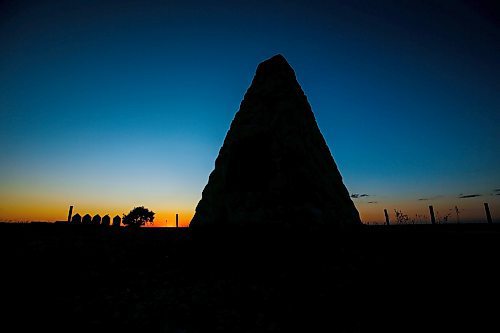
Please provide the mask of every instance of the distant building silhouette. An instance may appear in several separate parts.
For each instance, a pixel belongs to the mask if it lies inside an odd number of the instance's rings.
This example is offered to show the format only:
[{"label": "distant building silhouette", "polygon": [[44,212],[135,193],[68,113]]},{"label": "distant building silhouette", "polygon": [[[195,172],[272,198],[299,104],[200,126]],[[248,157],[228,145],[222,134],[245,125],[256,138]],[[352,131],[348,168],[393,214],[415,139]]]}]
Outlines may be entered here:
[{"label": "distant building silhouette", "polygon": [[113,218],[113,227],[119,227],[121,223],[121,217],[117,215]]},{"label": "distant building silhouette", "polygon": [[103,226],[110,226],[110,222],[111,220],[109,215],[106,215],[102,217],[101,224]]},{"label": "distant building silhouette", "polygon": [[94,225],[100,225],[101,223],[101,218],[99,214],[97,214],[92,218],[91,223]]},{"label": "distant building silhouette", "polygon": [[91,224],[92,218],[89,214],[87,214],[83,216],[82,220],[82,224]]},{"label": "distant building silhouette", "polygon": [[78,214],[73,215],[71,219],[71,223],[74,224],[80,224],[82,223],[82,219],[81,215],[77,213]]}]

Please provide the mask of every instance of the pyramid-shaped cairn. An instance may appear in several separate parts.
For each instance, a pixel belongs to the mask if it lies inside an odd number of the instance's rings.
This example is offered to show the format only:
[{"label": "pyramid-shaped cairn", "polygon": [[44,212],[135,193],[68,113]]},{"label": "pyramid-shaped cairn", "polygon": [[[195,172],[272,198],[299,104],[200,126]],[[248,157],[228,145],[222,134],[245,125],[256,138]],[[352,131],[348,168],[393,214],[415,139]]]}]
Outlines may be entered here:
[{"label": "pyramid-shaped cairn", "polygon": [[297,81],[293,70],[282,55],[277,55],[259,64],[254,78],[231,125],[215,163],[215,169],[211,173],[190,226],[263,224],[278,223],[301,225],[315,223],[344,226],[360,223],[359,215],[347,191],[337,167],[326,143],[318,127],[313,113],[305,95]]}]

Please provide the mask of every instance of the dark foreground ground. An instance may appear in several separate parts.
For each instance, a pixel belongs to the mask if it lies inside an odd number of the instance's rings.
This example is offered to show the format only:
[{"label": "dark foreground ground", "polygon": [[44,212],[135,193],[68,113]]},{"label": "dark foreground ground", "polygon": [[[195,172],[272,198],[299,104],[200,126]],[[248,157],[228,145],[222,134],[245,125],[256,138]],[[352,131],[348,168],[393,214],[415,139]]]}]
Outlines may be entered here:
[{"label": "dark foreground ground", "polygon": [[218,332],[374,332],[394,331],[448,332],[457,330],[475,332],[498,332],[500,327],[499,299],[499,281],[500,229],[498,225],[370,226],[344,232],[322,229],[293,231],[272,229],[222,230],[215,231],[159,228],[132,230],[63,225],[26,224],[22,225],[0,224],[1,293],[2,305],[0,326],[13,328],[3,332],[35,330],[89,331]]}]

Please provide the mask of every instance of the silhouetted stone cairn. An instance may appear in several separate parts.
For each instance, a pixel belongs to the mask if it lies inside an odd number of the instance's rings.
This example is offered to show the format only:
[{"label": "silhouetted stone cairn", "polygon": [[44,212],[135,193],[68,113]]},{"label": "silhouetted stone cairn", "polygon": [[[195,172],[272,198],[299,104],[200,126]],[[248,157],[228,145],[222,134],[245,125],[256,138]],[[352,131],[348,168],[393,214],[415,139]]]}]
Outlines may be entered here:
[{"label": "silhouetted stone cairn", "polygon": [[71,219],[71,224],[81,224],[82,222],[82,217],[78,213],[74,215],[73,215]]},{"label": "silhouetted stone cairn", "polygon": [[121,217],[117,215],[113,218],[113,222],[112,226],[115,227],[119,227],[121,223]]},{"label": "silhouetted stone cairn", "polygon": [[96,225],[100,225],[101,223],[101,218],[99,214],[97,214],[92,218],[91,223],[91,224]]},{"label": "silhouetted stone cairn", "polygon": [[231,125],[215,163],[215,167],[203,192],[190,226],[235,224],[236,225],[259,223],[287,223],[296,225],[311,223],[339,226],[355,225],[361,223],[358,213],[351,199],[328,147],[319,129],[308,101],[296,79],[294,72],[283,56],[277,55],[259,64],[254,78]]},{"label": "silhouetted stone cairn", "polygon": [[104,226],[110,226],[110,216],[108,215],[104,215],[106,216],[102,217],[101,225]]},{"label": "silhouetted stone cairn", "polygon": [[88,214],[87,214],[83,216],[82,220],[82,224],[86,225],[91,224],[92,219],[90,215]]}]

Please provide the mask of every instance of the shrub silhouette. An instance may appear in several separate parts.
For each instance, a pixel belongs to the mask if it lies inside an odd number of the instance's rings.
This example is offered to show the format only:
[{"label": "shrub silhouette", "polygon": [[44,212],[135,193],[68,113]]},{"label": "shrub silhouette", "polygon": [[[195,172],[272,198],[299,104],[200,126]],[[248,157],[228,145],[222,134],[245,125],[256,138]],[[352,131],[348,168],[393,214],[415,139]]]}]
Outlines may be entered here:
[{"label": "shrub silhouette", "polygon": [[397,224],[408,224],[411,222],[415,223],[414,222],[414,221],[409,218],[407,214],[403,213],[402,210],[399,210],[395,209],[395,213],[396,219]]},{"label": "shrub silhouette", "polygon": [[148,223],[154,224],[153,223],[155,213],[146,208],[142,206],[140,207],[136,207],[131,210],[127,215],[123,215],[122,223],[126,226],[133,227],[140,227]]}]

